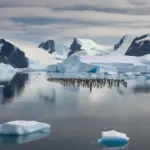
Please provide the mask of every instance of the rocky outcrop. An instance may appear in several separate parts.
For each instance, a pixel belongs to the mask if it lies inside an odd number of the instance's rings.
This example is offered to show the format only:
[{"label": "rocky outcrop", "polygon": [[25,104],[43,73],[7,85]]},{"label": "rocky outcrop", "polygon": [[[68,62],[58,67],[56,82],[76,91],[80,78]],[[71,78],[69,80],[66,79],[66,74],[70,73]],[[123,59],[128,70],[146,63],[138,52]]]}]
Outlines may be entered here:
[{"label": "rocky outcrop", "polygon": [[83,46],[78,43],[76,38],[74,38],[73,42],[70,47],[70,50],[68,54],[68,57],[75,53],[79,51],[82,51],[81,47]]},{"label": "rocky outcrop", "polygon": [[43,49],[47,51],[48,53],[52,53],[55,52],[55,44],[54,40],[49,40],[45,42],[42,42],[38,47]]},{"label": "rocky outcrop", "polygon": [[136,57],[142,56],[148,54],[150,54],[150,40],[148,39],[149,35],[150,34],[146,34],[135,38],[132,42],[127,51],[125,54],[125,55],[134,56],[138,56]]},{"label": "rocky outcrop", "polygon": [[2,62],[6,64],[9,64],[15,68],[27,68],[28,66],[28,58],[26,58],[25,53],[18,48],[14,46],[14,45],[3,39],[1,39],[0,42],[0,62]]},{"label": "rocky outcrop", "polygon": [[124,41],[127,36],[125,34],[120,40],[119,42],[114,45],[114,49],[115,51],[120,48],[120,47],[124,42]]}]

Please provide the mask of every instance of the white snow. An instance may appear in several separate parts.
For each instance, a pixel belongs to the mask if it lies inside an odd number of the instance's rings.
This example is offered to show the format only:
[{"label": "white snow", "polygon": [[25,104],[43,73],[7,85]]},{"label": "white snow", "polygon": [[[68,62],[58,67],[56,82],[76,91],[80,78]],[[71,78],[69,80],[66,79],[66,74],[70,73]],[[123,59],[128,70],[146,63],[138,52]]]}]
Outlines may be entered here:
[{"label": "white snow", "polygon": [[9,65],[8,64],[0,63],[0,80],[8,80],[12,79],[12,78],[15,74],[18,70],[19,72],[19,69],[16,69]]},{"label": "white snow", "polygon": [[106,131],[102,132],[102,138],[101,136],[102,139],[109,138],[114,138],[112,139],[117,138],[121,139],[119,138],[124,139],[128,141],[129,141],[129,137],[126,137],[128,136],[124,133],[118,132],[114,130],[110,130],[112,131]]},{"label": "white snow", "polygon": [[56,54],[62,55],[63,56],[67,56],[69,51],[69,47],[63,44],[57,44],[56,42],[55,46]]},{"label": "white snow", "polygon": [[[60,55],[54,55],[54,54],[52,55],[48,53],[44,50],[40,48],[37,48],[37,44],[35,43],[25,41],[16,39],[7,39],[7,41],[8,41],[22,50],[25,54],[28,59],[29,57],[29,62],[32,62],[30,63],[29,64],[29,68],[36,68],[34,69],[41,68],[39,69],[44,68],[46,68],[47,64],[57,64],[58,62],[62,62],[62,56]],[[59,58],[60,56],[60,60]]]},{"label": "white snow", "polygon": [[150,34],[147,34],[147,37],[141,39],[136,41],[136,43],[143,42],[143,41],[148,40],[150,41]]},{"label": "white snow", "polygon": [[0,125],[0,134],[3,135],[21,135],[28,134],[36,132],[46,132],[50,131],[50,125],[48,124],[35,121],[25,121],[21,120],[19,121],[13,121],[1,124]]},{"label": "white snow", "polygon": [[82,45],[81,49],[88,50],[103,50],[112,49],[112,47],[110,46],[106,46],[100,45],[94,42],[93,40],[89,39],[77,38],[77,40],[78,44]]}]

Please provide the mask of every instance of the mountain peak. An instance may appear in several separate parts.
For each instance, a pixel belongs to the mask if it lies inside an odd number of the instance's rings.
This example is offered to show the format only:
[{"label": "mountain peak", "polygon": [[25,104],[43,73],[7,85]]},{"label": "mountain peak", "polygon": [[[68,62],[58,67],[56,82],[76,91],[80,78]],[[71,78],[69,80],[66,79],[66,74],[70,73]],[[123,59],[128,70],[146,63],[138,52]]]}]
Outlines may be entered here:
[{"label": "mountain peak", "polygon": [[78,38],[74,38],[74,39],[70,47],[70,52],[68,53],[68,57],[77,52],[82,50],[81,47],[82,46],[77,39]]},{"label": "mountain peak", "polygon": [[11,43],[3,39],[0,39],[0,62],[2,62],[6,64],[9,64],[15,68],[24,68],[28,67],[28,59],[26,57],[24,52],[19,49],[19,48],[15,46]]},{"label": "mountain peak", "polygon": [[47,51],[49,52],[47,53],[51,53],[55,52],[55,44],[54,40],[47,40],[46,42],[42,42],[38,47],[43,49]]},{"label": "mountain peak", "polygon": [[133,40],[126,53],[125,54],[125,55],[134,56],[142,56],[148,54],[150,54],[150,34],[146,34],[139,36],[134,39]]},{"label": "mountain peak", "polygon": [[124,35],[120,40],[119,42],[114,45],[114,49],[115,51],[120,48],[120,47],[124,42],[127,37],[127,35]]},{"label": "mountain peak", "polygon": [[6,41],[4,39],[0,39],[0,43],[5,43]]}]

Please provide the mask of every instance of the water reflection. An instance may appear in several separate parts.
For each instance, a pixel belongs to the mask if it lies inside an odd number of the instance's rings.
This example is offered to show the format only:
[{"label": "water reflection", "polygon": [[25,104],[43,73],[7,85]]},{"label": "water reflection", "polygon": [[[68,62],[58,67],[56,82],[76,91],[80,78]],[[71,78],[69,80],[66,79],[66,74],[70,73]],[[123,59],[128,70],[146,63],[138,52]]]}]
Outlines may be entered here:
[{"label": "water reflection", "polygon": [[12,79],[11,81],[2,81],[1,80],[0,85],[2,85],[4,86],[0,88],[0,92],[1,98],[0,96],[1,104],[4,104],[11,103],[13,99],[15,96],[19,96],[23,91],[25,87],[25,84],[28,80],[28,74],[18,73],[16,73]]},{"label": "water reflection", "polygon": [[50,135],[50,132],[39,132],[30,134],[26,135],[16,136],[10,135],[12,136],[8,135],[4,135],[2,136],[1,134],[0,139],[0,144],[3,145],[8,145],[6,146],[11,145],[16,145],[25,143],[33,141],[46,137]]},{"label": "water reflection", "polygon": [[124,145],[126,146],[116,147],[103,147],[102,150],[123,150],[128,149],[128,145]]},{"label": "water reflection", "polygon": [[[127,86],[127,82],[123,79],[109,79],[105,78],[103,79],[99,78],[91,79],[93,78],[88,78],[84,79],[78,78],[48,78],[47,80],[51,82],[57,82],[63,85],[64,87],[69,86],[74,86],[76,89],[80,87],[81,85],[81,87],[85,87],[90,89],[90,92],[92,92],[92,88],[102,88],[107,86],[109,88],[114,88],[112,87],[120,88],[118,87],[122,86],[126,88]],[[123,91],[119,90],[118,92],[121,94],[123,94]]]},{"label": "water reflection", "polygon": [[150,84],[146,84],[142,85],[137,85],[134,87],[133,88],[133,92],[136,94],[140,93],[138,94],[143,93],[150,93]]},{"label": "water reflection", "polygon": [[56,92],[54,88],[50,89],[51,91],[50,95],[46,93],[40,92],[39,93],[39,98],[44,100],[44,102],[53,104],[54,102],[55,104],[56,96]]}]

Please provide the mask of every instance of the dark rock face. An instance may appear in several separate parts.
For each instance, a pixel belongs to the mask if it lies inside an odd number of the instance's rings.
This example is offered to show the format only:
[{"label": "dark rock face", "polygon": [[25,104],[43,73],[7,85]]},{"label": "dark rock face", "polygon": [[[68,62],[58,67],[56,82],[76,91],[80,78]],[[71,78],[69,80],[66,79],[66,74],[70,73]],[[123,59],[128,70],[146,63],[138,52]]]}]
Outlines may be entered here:
[{"label": "dark rock face", "polygon": [[142,56],[148,54],[150,54],[150,41],[146,39],[143,38],[146,38],[150,35],[146,34],[135,38],[132,42],[127,51],[125,54],[125,55],[134,56],[138,56],[136,57]]},{"label": "dark rock face", "polygon": [[49,40],[45,42],[42,42],[38,47],[43,49],[49,52],[50,53],[56,52],[55,51],[55,44],[54,40]]},{"label": "dark rock face", "polygon": [[0,42],[0,62],[2,62],[6,64],[9,64],[15,68],[27,68],[28,66],[28,58],[26,58],[25,53],[20,50],[20,49],[16,47],[12,44],[8,42],[3,39],[1,39]]},{"label": "dark rock face", "polygon": [[74,38],[74,40],[70,47],[70,52],[68,53],[68,57],[75,53],[79,51],[82,51],[81,46],[83,46],[78,43],[76,38]]},{"label": "dark rock face", "polygon": [[114,49],[115,51],[120,48],[121,45],[123,44],[126,37],[125,34],[120,40],[119,42],[114,45]]}]

